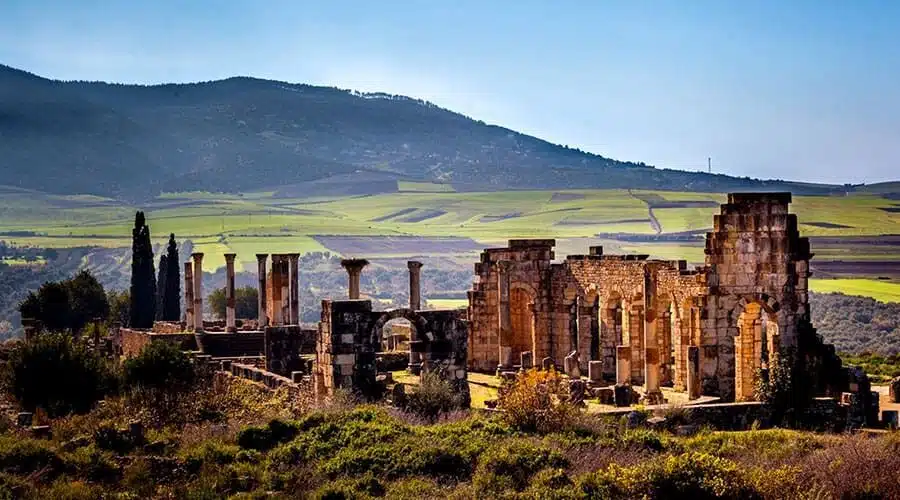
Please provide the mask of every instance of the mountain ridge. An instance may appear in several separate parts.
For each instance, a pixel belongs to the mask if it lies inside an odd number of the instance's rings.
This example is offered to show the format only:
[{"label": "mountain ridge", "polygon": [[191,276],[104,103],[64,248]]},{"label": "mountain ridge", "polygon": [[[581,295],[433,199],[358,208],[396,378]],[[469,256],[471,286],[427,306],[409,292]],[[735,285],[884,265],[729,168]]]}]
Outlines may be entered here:
[{"label": "mountain ridge", "polygon": [[0,64],[0,172],[6,184],[58,194],[82,193],[143,200],[165,191],[197,190],[238,192],[280,185],[293,185],[361,172],[389,172],[402,179],[451,183],[467,190],[595,188],[623,188],[721,192],[732,190],[786,190],[807,194],[827,194],[843,190],[840,186],[762,180],[656,168],[637,162],[621,161],[556,144],[497,125],[491,125],[421,99],[382,93],[369,93],[241,76],[203,82],[146,85],[53,80]]}]

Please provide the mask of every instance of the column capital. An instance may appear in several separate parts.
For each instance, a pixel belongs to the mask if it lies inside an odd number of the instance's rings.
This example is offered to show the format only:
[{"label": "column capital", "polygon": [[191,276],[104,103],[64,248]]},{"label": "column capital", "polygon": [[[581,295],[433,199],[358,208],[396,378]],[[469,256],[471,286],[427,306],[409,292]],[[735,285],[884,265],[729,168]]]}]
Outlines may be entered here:
[{"label": "column capital", "polygon": [[360,271],[369,264],[369,261],[365,259],[354,258],[352,259],[341,259],[341,266],[351,273]]},{"label": "column capital", "polygon": [[258,261],[259,262],[265,261],[268,257],[268,254],[262,253],[259,253],[255,254]]},{"label": "column capital", "polygon": [[418,261],[408,261],[407,264],[409,270],[416,270],[420,269],[423,265],[423,263]]},{"label": "column capital", "polygon": [[226,253],[225,255],[224,253],[224,257],[226,261],[227,262],[233,262],[236,256],[236,254],[234,253]]},{"label": "column capital", "polygon": [[300,254],[301,253],[291,253],[287,255],[290,261],[294,262],[299,260]]},{"label": "column capital", "polygon": [[198,261],[203,259],[204,253],[200,252],[195,252],[191,254],[192,259],[196,260]]}]

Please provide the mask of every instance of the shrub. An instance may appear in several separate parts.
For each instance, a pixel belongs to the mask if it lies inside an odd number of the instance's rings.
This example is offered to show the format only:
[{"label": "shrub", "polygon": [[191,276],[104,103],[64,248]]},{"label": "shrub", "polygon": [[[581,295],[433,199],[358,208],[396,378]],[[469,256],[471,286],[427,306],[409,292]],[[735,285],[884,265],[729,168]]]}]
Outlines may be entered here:
[{"label": "shrub", "polygon": [[87,349],[85,345],[64,334],[42,334],[27,342],[19,344],[12,352],[5,373],[5,385],[20,405],[29,410],[42,408],[52,417],[73,413],[84,413],[91,409],[96,402],[114,389],[116,379],[109,365]]},{"label": "shrub", "polygon": [[421,376],[419,385],[407,398],[405,409],[420,416],[433,421],[443,413],[448,412],[461,406],[458,398],[450,383],[436,372],[425,372]]},{"label": "shrub", "polygon": [[530,432],[552,432],[561,430],[573,422],[580,410],[568,400],[568,387],[566,381],[554,370],[545,371],[533,369],[518,374],[514,382],[501,388],[498,399],[498,407],[504,411],[503,418],[511,426],[519,430]]},{"label": "shrub", "polygon": [[191,360],[175,345],[164,342],[152,342],[143,348],[138,355],[125,361],[123,365],[124,382],[130,387],[145,389],[173,391],[185,390],[191,387],[196,380],[197,372]]},{"label": "shrub", "polygon": [[650,460],[631,467],[623,467],[613,463],[602,471],[587,474],[581,477],[579,483],[583,494],[591,498],[691,498],[695,499],[718,498],[751,499],[761,497],[752,487],[734,462],[702,453],[687,453],[679,455],[671,455]]},{"label": "shrub", "polygon": [[27,475],[39,471],[44,471],[45,475],[52,476],[62,471],[65,463],[50,446],[49,442],[30,439],[22,439],[4,436],[0,438],[0,471],[11,474]]},{"label": "shrub", "polygon": [[253,426],[245,428],[238,433],[237,440],[238,444],[241,448],[260,451],[266,451],[282,443],[288,442],[296,436],[299,428],[295,425],[286,423],[276,419],[271,421],[265,426]]},{"label": "shrub", "polygon": [[568,465],[567,460],[558,452],[521,440],[510,440],[488,449],[479,459],[474,480],[474,485],[479,492],[486,493],[494,492],[499,493],[509,490],[521,491],[527,487],[532,477],[539,471],[546,468],[562,468]]}]

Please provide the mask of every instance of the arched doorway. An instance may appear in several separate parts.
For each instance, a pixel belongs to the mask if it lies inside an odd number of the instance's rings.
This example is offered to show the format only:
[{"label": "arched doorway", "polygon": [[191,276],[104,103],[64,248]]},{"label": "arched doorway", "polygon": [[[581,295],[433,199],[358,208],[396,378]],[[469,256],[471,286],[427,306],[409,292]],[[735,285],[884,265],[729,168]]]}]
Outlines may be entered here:
[{"label": "arched doorway", "polygon": [[523,287],[515,287],[510,290],[510,334],[509,345],[512,349],[513,360],[518,360],[521,353],[527,351],[534,351],[534,332],[535,328],[534,305],[534,294],[529,290]]},{"label": "arched doorway", "polygon": [[616,376],[616,347],[623,344],[625,323],[624,307],[621,296],[617,292],[613,292],[602,300],[598,300],[599,306],[600,323],[599,327],[600,347],[602,355],[604,379],[614,380]]},{"label": "arched doorway", "polygon": [[409,351],[409,341],[417,338],[415,327],[406,317],[399,317],[391,319],[384,323],[381,333],[380,348],[381,352],[388,352]]},{"label": "arched doorway", "polygon": [[741,303],[740,312],[737,318],[737,326],[738,334],[735,338],[735,400],[744,401],[753,399],[756,385],[760,378],[767,379],[770,362],[777,355],[779,330],[777,316],[777,306],[761,300],[746,300]]}]

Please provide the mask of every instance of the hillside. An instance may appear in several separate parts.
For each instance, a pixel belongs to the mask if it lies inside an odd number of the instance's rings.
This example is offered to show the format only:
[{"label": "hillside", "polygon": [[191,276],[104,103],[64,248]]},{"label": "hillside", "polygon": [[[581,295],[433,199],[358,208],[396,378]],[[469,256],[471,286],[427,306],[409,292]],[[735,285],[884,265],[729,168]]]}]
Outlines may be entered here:
[{"label": "hillside", "polygon": [[296,191],[335,190],[335,183],[320,183],[337,175],[342,186],[369,185],[361,191],[380,192],[381,183],[370,183],[373,175],[382,180],[427,180],[453,184],[458,191],[539,188],[623,188],[718,192],[738,190],[787,190],[817,195],[837,188],[832,186],[769,182],[700,173],[658,169],[641,164],[618,161],[553,144],[497,126],[489,125],[420,100],[381,94],[359,94],[337,89],[248,78],[232,78],[216,82],[146,86],[54,81],[0,65],[0,172],[5,184],[59,194],[92,194],[144,201],[162,192],[196,190],[234,192],[290,186]]}]

